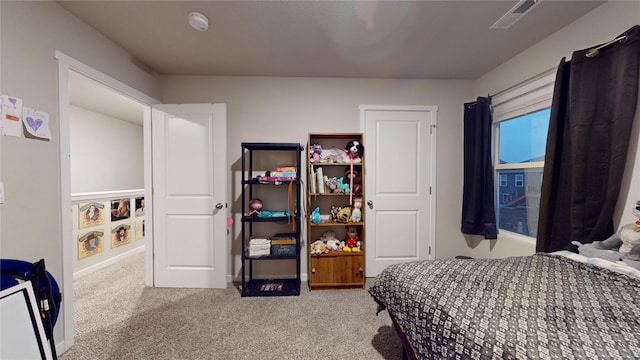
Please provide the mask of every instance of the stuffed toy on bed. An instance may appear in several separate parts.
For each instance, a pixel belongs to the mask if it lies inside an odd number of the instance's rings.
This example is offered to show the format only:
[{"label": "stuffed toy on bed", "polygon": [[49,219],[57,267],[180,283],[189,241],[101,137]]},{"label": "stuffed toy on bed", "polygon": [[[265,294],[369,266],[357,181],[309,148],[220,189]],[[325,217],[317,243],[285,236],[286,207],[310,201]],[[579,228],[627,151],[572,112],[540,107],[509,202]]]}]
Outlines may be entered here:
[{"label": "stuffed toy on bed", "polygon": [[[583,244],[574,241],[573,244],[578,246],[578,250],[580,254],[587,257],[600,258],[614,262],[620,261],[635,268],[640,269],[640,220],[632,224],[628,224],[624,226],[616,233],[607,239],[602,241],[595,241],[590,244]],[[632,213],[640,219],[640,205],[640,201],[637,201]]]},{"label": "stuffed toy on bed", "polygon": [[636,201],[636,205],[633,209],[633,214],[639,219],[634,223],[625,225],[615,234],[603,241],[593,241],[593,247],[597,249],[611,250],[616,249],[628,259],[635,261],[640,261],[640,201]]}]

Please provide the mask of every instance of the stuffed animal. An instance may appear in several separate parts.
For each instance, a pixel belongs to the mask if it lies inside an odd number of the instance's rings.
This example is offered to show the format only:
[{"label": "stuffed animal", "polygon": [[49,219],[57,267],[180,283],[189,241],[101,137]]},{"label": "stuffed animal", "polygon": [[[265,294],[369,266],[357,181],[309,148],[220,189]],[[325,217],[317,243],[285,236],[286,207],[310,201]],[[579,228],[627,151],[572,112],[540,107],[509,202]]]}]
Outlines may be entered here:
[{"label": "stuffed animal", "polygon": [[345,172],[345,182],[349,184],[353,184],[351,188],[351,190],[354,194],[358,194],[361,193],[361,178],[358,170],[356,169],[352,169],[348,168]]},{"label": "stuffed animal", "polygon": [[340,191],[338,192],[347,194],[350,192],[349,188],[349,184],[344,182],[344,178],[342,177],[341,177],[337,179],[338,182],[340,187]]},{"label": "stuffed animal", "polygon": [[338,212],[337,217],[337,221],[340,222],[344,223],[348,223],[351,217],[351,208],[347,206],[348,207],[342,207]]},{"label": "stuffed animal", "polygon": [[326,245],[326,249],[331,250],[337,251],[341,251],[342,250],[341,246],[341,242],[337,239],[335,233],[331,231],[328,231],[322,234],[320,241],[321,239]]},{"label": "stuffed animal", "polygon": [[310,216],[310,220],[312,223],[317,224],[321,223],[321,217],[319,211],[319,207],[318,207],[314,209]]},{"label": "stuffed animal", "polygon": [[341,191],[341,185],[339,182],[337,177],[332,177],[327,179],[326,184],[326,188],[327,192],[332,193],[340,193]]},{"label": "stuffed animal", "polygon": [[263,203],[260,199],[256,198],[254,198],[249,201],[249,207],[250,211],[249,215],[251,216],[256,215],[260,215],[262,211],[263,207]]},{"label": "stuffed animal", "polygon": [[338,212],[339,212],[341,208],[336,206],[332,205],[330,209],[330,221],[333,222],[337,222],[338,220]]},{"label": "stuffed animal", "polygon": [[353,180],[353,183],[356,184],[360,184],[361,182],[361,178],[357,169],[352,170],[348,168],[347,169],[345,172],[345,176],[344,177],[349,181]]},{"label": "stuffed animal", "polygon": [[364,148],[363,146],[359,141],[355,140],[352,140],[347,143],[345,150],[348,154],[349,158],[353,160],[353,162],[359,162],[364,152]]},{"label": "stuffed animal", "polygon": [[592,243],[583,244],[577,241],[572,241],[572,244],[577,246],[579,254],[588,258],[598,258],[606,260],[613,262],[617,262],[622,260],[623,256],[620,252],[612,250],[607,250],[595,248]]},{"label": "stuffed animal", "polygon": [[317,163],[322,162],[322,156],[321,158],[322,150],[322,146],[319,144],[312,144],[309,150],[310,154],[310,162],[313,163]]},{"label": "stuffed animal", "polygon": [[351,222],[360,222],[362,219],[362,214],[361,210],[362,204],[362,199],[357,197],[354,201],[353,207],[351,213]]},{"label": "stuffed animal", "polygon": [[353,226],[349,226],[346,233],[345,238],[345,246],[348,247],[352,250],[357,247],[358,243],[358,231],[357,227]]},{"label": "stuffed animal", "polygon": [[328,252],[326,248],[326,244],[321,240],[315,240],[310,246],[310,253],[313,254],[322,254]]},{"label": "stuffed animal", "polygon": [[616,233],[604,241],[595,241],[592,243],[594,248],[606,250],[617,250],[624,255],[624,258],[635,261],[640,261],[640,201],[636,201],[636,205],[631,212],[639,219],[634,223],[625,225]]}]

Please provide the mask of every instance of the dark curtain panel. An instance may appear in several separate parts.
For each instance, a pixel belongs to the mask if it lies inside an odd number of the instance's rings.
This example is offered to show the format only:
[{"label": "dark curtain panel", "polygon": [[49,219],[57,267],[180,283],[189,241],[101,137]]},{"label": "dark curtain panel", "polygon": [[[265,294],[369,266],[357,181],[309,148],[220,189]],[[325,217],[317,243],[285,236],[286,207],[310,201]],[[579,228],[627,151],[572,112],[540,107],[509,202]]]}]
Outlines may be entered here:
[{"label": "dark curtain panel", "polygon": [[482,235],[487,239],[497,239],[497,232],[494,202],[494,190],[493,171],[491,155],[491,129],[492,125],[491,104],[491,98],[478,97],[477,102],[464,103],[464,175],[462,221],[461,230],[464,234]]},{"label": "dark curtain panel", "polygon": [[540,203],[540,212],[536,251],[547,252],[572,248],[571,241],[586,243],[605,239],[614,233],[613,222],[613,213],[620,190],[632,124],[636,109],[640,63],[640,26],[635,26],[620,36],[627,36],[626,40],[615,42],[600,49],[597,55],[589,57],[587,53],[591,48],[574,52],[569,63],[562,58],[558,68],[552,103]]}]

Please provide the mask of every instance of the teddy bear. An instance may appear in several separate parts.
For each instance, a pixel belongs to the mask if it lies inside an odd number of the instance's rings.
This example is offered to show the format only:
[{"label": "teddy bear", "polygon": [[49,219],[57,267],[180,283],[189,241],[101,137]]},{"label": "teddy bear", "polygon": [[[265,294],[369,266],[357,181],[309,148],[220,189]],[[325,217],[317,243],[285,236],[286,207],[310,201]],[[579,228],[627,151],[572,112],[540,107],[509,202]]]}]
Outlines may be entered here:
[{"label": "teddy bear", "polygon": [[638,219],[635,223],[625,225],[616,233],[607,239],[602,241],[594,241],[592,244],[595,249],[608,250],[616,250],[623,255],[624,258],[634,261],[640,261],[640,199],[636,204],[632,211],[633,213]]}]

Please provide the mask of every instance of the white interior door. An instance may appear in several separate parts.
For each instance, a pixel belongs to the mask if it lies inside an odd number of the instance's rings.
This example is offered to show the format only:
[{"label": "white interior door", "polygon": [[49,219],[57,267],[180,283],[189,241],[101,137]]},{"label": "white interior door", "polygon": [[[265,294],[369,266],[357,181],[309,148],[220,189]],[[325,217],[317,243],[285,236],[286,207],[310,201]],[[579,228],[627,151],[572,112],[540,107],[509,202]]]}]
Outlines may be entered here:
[{"label": "white interior door", "polygon": [[386,267],[395,263],[430,259],[434,242],[435,166],[435,141],[436,107],[416,106],[378,106],[360,105],[361,123],[364,129],[365,159],[366,223],[365,268],[367,277],[375,277]]},{"label": "white interior door", "polygon": [[226,104],[188,104],[174,105],[164,104],[152,106],[152,179],[154,286],[161,287],[226,288],[226,187]]}]

